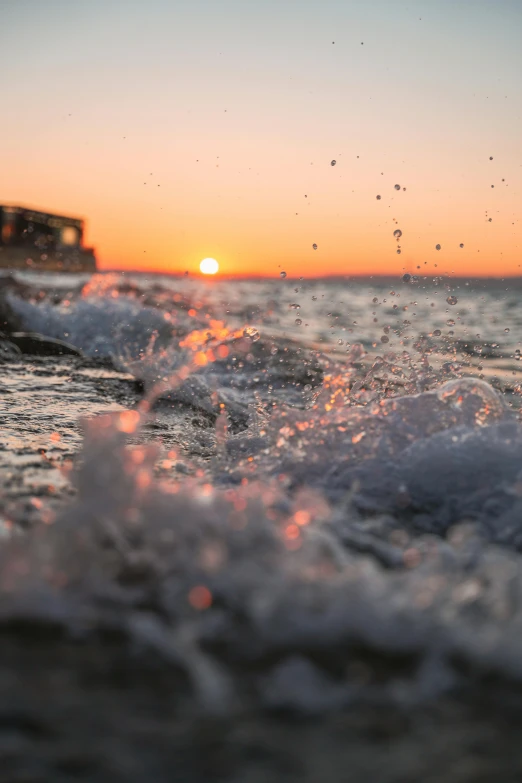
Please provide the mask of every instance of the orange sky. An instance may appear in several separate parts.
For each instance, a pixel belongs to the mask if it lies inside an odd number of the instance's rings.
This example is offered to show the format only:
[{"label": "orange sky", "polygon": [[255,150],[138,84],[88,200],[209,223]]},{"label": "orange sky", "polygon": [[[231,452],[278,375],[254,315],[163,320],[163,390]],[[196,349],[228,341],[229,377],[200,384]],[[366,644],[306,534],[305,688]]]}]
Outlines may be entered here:
[{"label": "orange sky", "polygon": [[[255,3],[153,0],[147,5],[129,0],[124,18],[118,0],[94,0],[86,8],[56,0],[43,6],[23,0],[0,8],[0,60],[7,79],[3,86],[1,203],[20,203],[88,218],[87,242],[96,246],[100,268],[144,269],[171,272],[196,271],[202,257],[215,256],[223,273],[264,275],[381,274],[422,271],[466,275],[515,275],[521,273],[522,133],[521,5],[508,0],[473,4],[378,2],[366,5],[335,0],[300,3],[297,25],[294,3]],[[402,229],[400,256],[392,231]]]}]

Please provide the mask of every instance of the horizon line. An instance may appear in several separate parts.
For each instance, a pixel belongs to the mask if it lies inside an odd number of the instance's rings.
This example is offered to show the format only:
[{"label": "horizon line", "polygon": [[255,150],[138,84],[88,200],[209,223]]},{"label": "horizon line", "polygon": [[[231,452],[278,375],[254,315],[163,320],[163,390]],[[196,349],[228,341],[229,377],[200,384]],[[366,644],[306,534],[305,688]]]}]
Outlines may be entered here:
[{"label": "horizon line", "polygon": [[[186,278],[212,281],[223,280],[274,280],[279,279],[294,280],[345,280],[349,279],[368,280],[373,279],[406,281],[402,280],[404,273],[393,274],[373,273],[362,273],[303,275],[295,275],[287,274],[285,278],[280,278],[280,275],[229,273],[220,273],[213,275],[205,275],[199,272],[177,272],[154,269],[105,268],[96,270],[97,273],[154,275],[178,278]],[[410,275],[421,280],[440,278],[448,278],[454,280],[499,281],[508,280],[522,280],[522,273],[498,275],[490,274],[464,275],[449,273],[443,273]]]}]

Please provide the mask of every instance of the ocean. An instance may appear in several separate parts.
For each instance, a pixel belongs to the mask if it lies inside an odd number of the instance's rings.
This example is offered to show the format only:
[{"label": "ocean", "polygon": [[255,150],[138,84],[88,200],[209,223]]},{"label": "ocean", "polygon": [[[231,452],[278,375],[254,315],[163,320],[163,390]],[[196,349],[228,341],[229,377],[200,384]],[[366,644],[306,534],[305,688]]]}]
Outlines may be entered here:
[{"label": "ocean", "polygon": [[353,780],[517,780],[522,767],[516,734],[522,707],[522,455],[519,280],[470,280],[417,276],[393,279],[300,279],[226,280],[111,273],[81,276],[27,273],[0,278],[0,549],[1,714],[17,727],[0,746],[15,780],[111,780],[336,781],[349,766]]}]

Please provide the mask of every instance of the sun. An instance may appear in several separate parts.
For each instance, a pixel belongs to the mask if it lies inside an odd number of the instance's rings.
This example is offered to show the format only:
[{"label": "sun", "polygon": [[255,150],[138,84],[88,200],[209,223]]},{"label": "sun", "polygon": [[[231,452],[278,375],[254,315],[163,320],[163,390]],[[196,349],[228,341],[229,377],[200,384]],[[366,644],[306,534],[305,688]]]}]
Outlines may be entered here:
[{"label": "sun", "polygon": [[219,264],[215,259],[211,258],[204,258],[200,263],[200,270],[202,274],[209,275],[213,275],[217,273],[219,269]]}]

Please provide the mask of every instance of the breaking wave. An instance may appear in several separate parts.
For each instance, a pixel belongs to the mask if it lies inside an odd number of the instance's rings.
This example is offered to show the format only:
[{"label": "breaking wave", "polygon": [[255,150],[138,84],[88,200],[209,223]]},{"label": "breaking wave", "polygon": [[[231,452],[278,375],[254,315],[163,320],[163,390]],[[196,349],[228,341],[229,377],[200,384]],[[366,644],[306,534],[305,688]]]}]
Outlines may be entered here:
[{"label": "breaking wave", "polygon": [[[4,296],[5,319],[14,327],[69,341],[87,356],[105,356],[132,374],[142,389],[136,407],[85,422],[84,446],[75,471],[76,498],[27,535],[10,539],[0,555],[3,624],[35,620],[87,641],[109,629],[123,638],[126,651],[174,667],[203,712],[229,714],[255,707],[313,715],[360,703],[416,704],[464,687],[479,669],[521,682],[522,636],[504,632],[521,624],[522,584],[517,554],[522,547],[522,429],[510,400],[481,378],[462,375],[467,363],[453,351],[445,357],[424,337],[410,350],[392,344],[382,356],[356,341],[342,352],[273,331],[262,320],[247,323],[219,318],[222,307],[208,301],[196,308],[190,296],[167,290],[122,289],[112,280],[71,291],[11,289]],[[171,438],[168,447],[159,443],[158,431]]]}]

